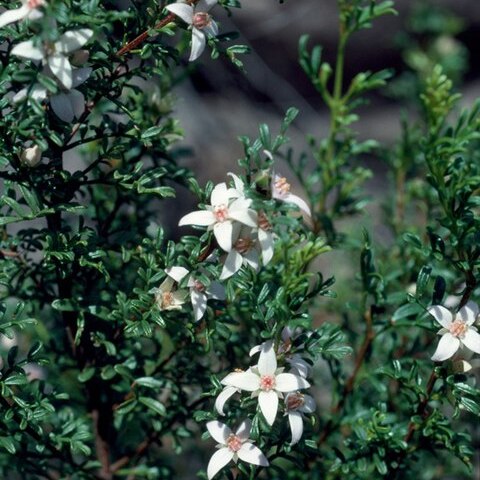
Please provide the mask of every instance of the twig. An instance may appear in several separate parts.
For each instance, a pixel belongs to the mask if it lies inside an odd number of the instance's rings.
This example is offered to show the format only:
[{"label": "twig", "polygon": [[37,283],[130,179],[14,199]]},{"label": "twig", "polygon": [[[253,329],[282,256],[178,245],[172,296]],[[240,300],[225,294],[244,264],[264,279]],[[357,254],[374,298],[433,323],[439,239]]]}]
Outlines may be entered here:
[{"label": "twig", "polygon": [[[366,330],[363,342],[359,351],[355,364],[353,372],[347,380],[342,391],[341,397],[336,405],[331,410],[332,415],[336,415],[340,413],[344,406],[347,398],[351,393],[353,391],[358,374],[364,362],[367,353],[375,337],[375,333],[373,327],[371,308],[370,308],[365,312],[364,316],[366,323]],[[336,423],[332,418],[327,423],[317,444],[318,446],[322,445],[331,433],[332,433]]]},{"label": "twig", "polygon": [[[142,33],[133,40],[128,43],[123,47],[115,54],[118,56],[122,56],[136,48],[146,40],[150,35],[150,28]],[[170,13],[163,19],[156,24],[153,29],[159,30],[175,19],[177,15]],[[191,5],[195,4],[200,0],[189,0],[185,3]]]}]

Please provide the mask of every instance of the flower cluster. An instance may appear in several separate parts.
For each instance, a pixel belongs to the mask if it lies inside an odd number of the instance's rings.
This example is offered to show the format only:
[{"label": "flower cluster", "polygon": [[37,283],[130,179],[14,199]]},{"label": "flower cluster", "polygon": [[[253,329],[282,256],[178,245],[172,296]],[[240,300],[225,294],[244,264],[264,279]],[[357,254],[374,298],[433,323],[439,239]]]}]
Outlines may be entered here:
[{"label": "flower cluster", "polygon": [[[268,425],[272,426],[277,418],[280,400],[284,400],[281,407],[288,419],[291,432],[291,445],[298,443],[303,434],[303,420],[305,414],[314,413],[316,406],[313,397],[300,391],[310,387],[306,377],[310,372],[310,366],[298,353],[292,353],[292,341],[295,337],[290,329],[285,328],[282,333],[282,340],[275,350],[273,339],[253,348],[250,352],[251,356],[259,353],[258,364],[245,371],[235,371],[228,374],[221,382],[225,387],[215,400],[215,408],[220,415],[225,415],[224,408],[226,401],[236,393],[246,392],[250,393],[251,398],[257,398],[259,409]],[[257,465],[267,466],[268,462],[265,456],[258,448],[249,446],[246,455],[237,451],[227,442],[220,442],[218,432],[228,429],[225,425],[216,421],[207,423],[207,427],[213,438],[223,445],[227,450],[221,455],[217,452],[211,457],[208,468],[208,474],[209,480],[232,459],[236,461],[237,457],[243,461]],[[282,358],[285,364],[290,366],[290,372],[284,372],[285,367],[278,368],[277,356]],[[235,442],[235,448],[243,448],[240,439]]]},{"label": "flower cluster", "polygon": [[[56,42],[41,41],[37,38],[20,42],[12,48],[11,53],[13,55],[42,65],[42,74],[54,80],[58,89],[54,94],[39,82],[30,87],[21,89],[13,98],[13,102],[17,103],[30,99],[41,101],[48,100],[52,110],[58,118],[65,122],[72,122],[75,118],[79,119],[85,109],[85,99],[83,93],[76,88],[82,84],[91,76],[92,69],[88,67],[81,67],[88,59],[88,51],[80,50],[93,36],[93,30],[86,28],[69,31],[62,34]],[[14,22],[27,19],[34,20],[44,17],[40,8],[46,6],[46,2],[42,0],[23,1],[20,8],[6,11],[0,17],[0,28]]]}]

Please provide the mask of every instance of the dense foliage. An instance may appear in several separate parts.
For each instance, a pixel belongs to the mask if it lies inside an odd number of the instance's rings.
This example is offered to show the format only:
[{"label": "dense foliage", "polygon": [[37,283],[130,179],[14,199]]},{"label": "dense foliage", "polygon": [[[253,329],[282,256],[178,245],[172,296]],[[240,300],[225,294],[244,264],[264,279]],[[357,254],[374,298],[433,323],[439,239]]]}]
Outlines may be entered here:
[{"label": "dense foliage", "polygon": [[[92,0],[21,0],[0,13],[0,114],[0,476],[7,479],[222,478],[319,479],[472,478],[480,408],[480,393],[475,380],[480,344],[478,309],[480,250],[480,157],[478,152],[480,102],[461,112],[457,88],[467,67],[465,49],[453,38],[462,28],[457,18],[436,8],[416,9],[400,42],[406,63],[404,72],[359,72],[349,83],[344,79],[345,49],[357,32],[395,12],[392,1],[339,0],[339,48],[334,66],[324,61],[321,48],[304,36],[299,39],[299,62],[330,112],[330,127],[326,138],[308,137],[304,153],[289,149],[287,131],[299,112],[289,108],[278,135],[260,122],[258,138],[240,138],[245,150],[235,172],[225,172],[225,183],[200,185],[193,172],[180,165],[182,129],[173,113],[175,88],[187,75],[200,54],[226,58],[241,70],[247,47],[233,44],[236,36],[214,22],[242,7],[237,0],[171,2],[151,0],[118,8],[119,2]],[[358,139],[353,127],[370,91],[378,89],[405,105],[401,137],[393,147]],[[391,195],[382,203],[369,201],[365,181],[376,174],[362,162],[367,154],[388,166]],[[362,216],[370,203],[389,233],[379,242]],[[175,206],[177,192],[189,190],[199,209],[182,217]],[[343,270],[338,281],[321,273],[326,261]],[[287,164],[303,190],[293,193],[284,175]]]}]

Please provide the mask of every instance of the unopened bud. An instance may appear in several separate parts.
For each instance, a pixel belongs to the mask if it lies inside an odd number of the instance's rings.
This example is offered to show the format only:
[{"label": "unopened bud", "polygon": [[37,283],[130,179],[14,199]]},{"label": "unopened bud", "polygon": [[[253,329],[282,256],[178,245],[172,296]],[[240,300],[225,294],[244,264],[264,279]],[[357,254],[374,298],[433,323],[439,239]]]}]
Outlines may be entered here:
[{"label": "unopened bud", "polygon": [[20,160],[23,165],[30,167],[34,167],[41,161],[42,153],[41,148],[37,145],[32,146],[34,147],[29,147],[23,151],[20,157]]}]

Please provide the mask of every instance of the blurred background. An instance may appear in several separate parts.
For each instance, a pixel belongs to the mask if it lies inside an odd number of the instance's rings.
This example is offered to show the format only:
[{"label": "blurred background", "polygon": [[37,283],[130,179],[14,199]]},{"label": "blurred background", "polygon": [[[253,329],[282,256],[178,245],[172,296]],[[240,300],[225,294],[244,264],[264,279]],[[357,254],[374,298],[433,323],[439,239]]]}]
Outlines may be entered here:
[{"label": "blurred background", "polygon": [[[298,39],[304,32],[310,35],[310,45],[322,44],[324,58],[333,64],[336,54],[338,20],[336,0],[287,0],[282,5],[276,0],[242,0],[243,9],[233,9],[233,16],[229,17],[218,7],[212,12],[223,33],[237,29],[241,36],[234,43],[249,45],[252,53],[244,56],[245,74],[225,60],[213,62],[206,51],[195,67],[195,72],[190,81],[176,90],[178,97],[177,112],[185,131],[185,145],[195,149],[189,163],[202,180],[224,180],[225,172],[236,168],[236,161],[242,154],[241,145],[235,140],[238,135],[255,136],[259,123],[269,123],[274,133],[288,107],[294,106],[300,109],[300,114],[289,134],[296,149],[305,149],[305,134],[323,137],[327,133],[328,117],[324,105],[298,64]],[[399,105],[398,97],[409,97],[408,72],[429,69],[427,63],[436,57],[453,76],[463,94],[463,103],[468,104],[480,94],[480,62],[478,58],[480,27],[480,0],[396,0],[395,5],[399,15],[378,18],[371,29],[355,34],[349,43],[346,60],[346,81],[360,71],[393,68],[396,76],[395,87],[372,96],[370,104],[360,110],[361,119],[354,127],[362,138],[372,138],[387,144],[392,143],[400,133],[399,113],[406,105]],[[422,49],[431,59],[422,58]]]}]

